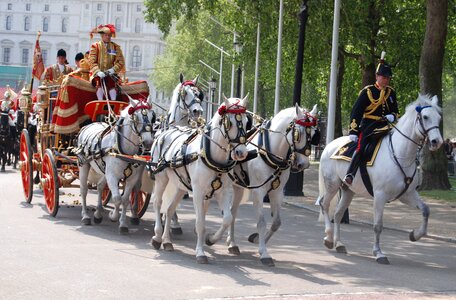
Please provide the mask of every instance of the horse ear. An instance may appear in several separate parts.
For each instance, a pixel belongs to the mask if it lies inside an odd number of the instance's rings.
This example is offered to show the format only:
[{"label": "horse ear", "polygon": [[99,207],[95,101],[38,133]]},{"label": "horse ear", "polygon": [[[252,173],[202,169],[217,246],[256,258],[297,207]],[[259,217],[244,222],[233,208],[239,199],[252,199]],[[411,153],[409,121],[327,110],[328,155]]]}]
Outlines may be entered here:
[{"label": "horse ear", "polygon": [[247,93],[243,99],[241,101],[241,105],[245,107],[247,107],[248,103],[248,99],[249,93]]},{"label": "horse ear", "polygon": [[184,77],[182,73],[180,73],[180,82],[183,83],[184,81]]},{"label": "horse ear", "polygon": [[311,110],[310,115],[315,116],[317,115],[317,105],[316,103],[313,107],[312,112]]},{"label": "horse ear", "polygon": [[298,104],[299,103],[295,103],[295,105],[296,115],[298,119],[302,117],[303,115],[303,113],[301,109]]},{"label": "horse ear", "polygon": [[435,95],[432,97],[432,101],[433,105],[438,105],[438,99],[437,95]]},{"label": "horse ear", "polygon": [[226,102],[228,100],[226,96],[225,97],[224,93],[222,93],[223,100]]},{"label": "horse ear", "polygon": [[199,77],[199,73],[193,81],[194,85],[196,85],[198,81]]},{"label": "horse ear", "polygon": [[228,108],[229,107],[231,103],[230,103],[228,98],[227,98],[223,95],[224,102],[226,107]]},{"label": "horse ear", "polygon": [[135,106],[137,105],[137,101],[131,97],[129,96],[128,95],[129,100],[129,104],[134,107]]}]

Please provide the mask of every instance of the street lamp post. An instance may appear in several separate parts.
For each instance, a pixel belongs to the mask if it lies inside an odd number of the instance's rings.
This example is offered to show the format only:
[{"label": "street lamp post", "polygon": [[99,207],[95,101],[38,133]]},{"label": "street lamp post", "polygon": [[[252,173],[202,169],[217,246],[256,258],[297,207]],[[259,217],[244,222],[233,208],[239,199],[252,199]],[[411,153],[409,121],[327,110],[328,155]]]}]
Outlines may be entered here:
[{"label": "street lamp post", "polygon": [[[241,97],[241,85],[242,77],[242,64],[240,63],[238,67],[237,74],[237,84],[236,97],[239,98]],[[235,39],[233,44],[234,46],[235,51],[238,56],[241,54],[243,46],[241,42],[236,39]]]}]

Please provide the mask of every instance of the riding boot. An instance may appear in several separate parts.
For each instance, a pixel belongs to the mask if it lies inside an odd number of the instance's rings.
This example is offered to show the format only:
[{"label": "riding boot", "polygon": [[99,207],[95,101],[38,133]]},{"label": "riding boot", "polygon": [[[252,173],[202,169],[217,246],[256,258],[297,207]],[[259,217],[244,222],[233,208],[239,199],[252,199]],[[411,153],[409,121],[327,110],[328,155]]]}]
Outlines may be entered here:
[{"label": "riding boot", "polygon": [[343,180],[346,185],[349,186],[352,184],[353,180],[354,179],[358,168],[360,164],[362,155],[361,155],[358,150],[357,152],[355,152],[351,160],[351,162],[346,174],[346,175]]}]

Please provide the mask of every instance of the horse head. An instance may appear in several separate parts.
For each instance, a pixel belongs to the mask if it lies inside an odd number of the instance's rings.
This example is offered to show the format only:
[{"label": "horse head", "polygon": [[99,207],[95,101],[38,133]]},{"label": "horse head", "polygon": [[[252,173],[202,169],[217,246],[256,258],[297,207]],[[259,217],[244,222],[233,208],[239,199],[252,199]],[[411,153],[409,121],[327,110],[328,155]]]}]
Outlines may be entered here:
[{"label": "horse head", "polygon": [[248,153],[246,145],[246,130],[248,121],[246,112],[248,112],[246,108],[248,103],[247,96],[242,99],[236,98],[231,98],[227,99],[224,95],[224,103],[219,107],[218,112],[213,118],[219,118],[218,122],[213,122],[214,125],[218,125],[225,137],[229,141],[231,148],[231,158],[237,162],[246,158]]},{"label": "horse head", "polygon": [[137,100],[130,98],[130,103],[129,107],[125,110],[123,110],[127,112],[126,116],[123,112],[122,117],[128,117],[132,125],[133,130],[141,139],[144,148],[149,149],[153,143],[154,133],[153,126],[156,120],[156,115],[152,108],[152,103],[150,99],[146,100]]},{"label": "horse head", "polygon": [[[419,94],[417,100],[407,106],[405,114],[400,118],[396,128],[398,131],[403,132],[413,141],[418,144],[428,141],[429,143],[429,151],[435,151],[443,144],[443,139],[441,135],[439,126],[441,119],[441,109],[438,105],[438,100],[437,96],[430,97],[430,96]],[[407,130],[411,131],[409,135]]]},{"label": "horse head", "polygon": [[187,113],[190,120],[197,122],[202,115],[203,114],[202,101],[204,99],[204,95],[201,89],[197,85],[199,75],[193,80],[184,81],[181,73],[180,81],[181,79],[179,94],[179,107],[182,101],[183,108]]}]

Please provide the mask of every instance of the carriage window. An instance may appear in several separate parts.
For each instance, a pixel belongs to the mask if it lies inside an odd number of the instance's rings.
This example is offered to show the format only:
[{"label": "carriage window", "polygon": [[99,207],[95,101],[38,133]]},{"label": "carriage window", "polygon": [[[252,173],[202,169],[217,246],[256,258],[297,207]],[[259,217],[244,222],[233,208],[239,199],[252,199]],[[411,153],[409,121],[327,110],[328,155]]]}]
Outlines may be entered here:
[{"label": "carriage window", "polygon": [[133,49],[132,66],[136,68],[141,66],[141,54],[139,46],[135,46]]},{"label": "carriage window", "polygon": [[12,16],[7,16],[6,19],[6,30],[11,30],[12,18]]},{"label": "carriage window", "polygon": [[3,63],[10,63],[11,48],[3,48]]},{"label": "carriage window", "polygon": [[22,49],[22,64],[28,64],[29,62],[29,49]]},{"label": "carriage window", "polygon": [[30,29],[30,17],[25,17],[24,22],[24,31],[29,31]]},{"label": "carriage window", "polygon": [[47,32],[48,30],[49,23],[49,19],[46,17],[44,18],[43,19],[43,32]]}]

